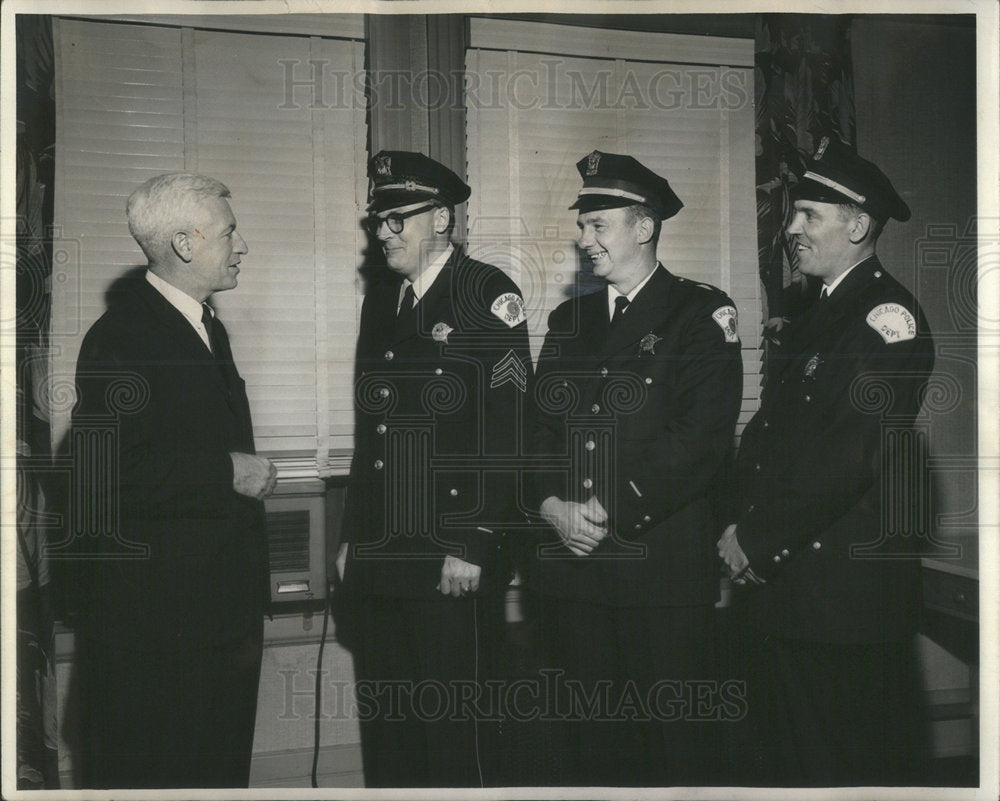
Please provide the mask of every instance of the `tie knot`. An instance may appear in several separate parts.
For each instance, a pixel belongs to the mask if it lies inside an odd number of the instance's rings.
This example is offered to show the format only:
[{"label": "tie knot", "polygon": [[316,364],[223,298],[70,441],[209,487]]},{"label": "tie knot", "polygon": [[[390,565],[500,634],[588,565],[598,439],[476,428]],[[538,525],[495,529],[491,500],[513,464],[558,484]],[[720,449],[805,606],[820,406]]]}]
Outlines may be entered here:
[{"label": "tie knot", "polygon": [[629,297],[622,295],[616,297],[614,302],[615,306],[615,313],[623,313],[630,302]]}]

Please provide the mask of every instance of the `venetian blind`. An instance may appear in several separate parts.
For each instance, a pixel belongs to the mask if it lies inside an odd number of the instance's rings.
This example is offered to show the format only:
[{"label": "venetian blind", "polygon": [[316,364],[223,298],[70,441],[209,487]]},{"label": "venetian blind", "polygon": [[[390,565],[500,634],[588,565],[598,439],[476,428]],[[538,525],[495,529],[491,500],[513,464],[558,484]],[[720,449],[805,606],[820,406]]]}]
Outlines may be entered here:
[{"label": "venetian blind", "polygon": [[[57,19],[57,163],[55,217],[63,238],[78,244],[79,272],[53,288],[54,369],[71,377],[82,336],[105,308],[106,288],[129,270],[146,262],[127,230],[124,208],[129,193],[146,179],[162,172],[183,170],[211,175],[231,188],[233,209],[248,246],[237,289],[215,295],[212,301],[229,332],[237,365],[246,380],[259,451],[286,457],[285,468],[320,474],[341,468],[352,445],[352,367],[360,301],[355,282],[364,238],[358,222],[367,191],[364,98],[352,78],[363,71],[364,47],[358,18],[330,16],[325,26],[345,38],[244,33],[162,25],[143,25]],[[53,422],[56,436],[65,430],[68,410]]]},{"label": "venetian blind", "polygon": [[601,287],[576,247],[576,213],[568,210],[582,182],[574,164],[592,150],[630,154],[668,180],[685,205],[678,215],[664,223],[658,250],[659,261],[672,273],[723,288],[737,304],[744,366],[744,397],[738,432],[757,408],[759,397],[761,307],[757,271],[754,185],[752,41],[595,30],[526,22],[473,19],[466,68],[468,178],[473,191],[469,203],[469,239],[472,255],[507,269],[524,292],[535,358],[542,344],[549,312],[567,297]]}]

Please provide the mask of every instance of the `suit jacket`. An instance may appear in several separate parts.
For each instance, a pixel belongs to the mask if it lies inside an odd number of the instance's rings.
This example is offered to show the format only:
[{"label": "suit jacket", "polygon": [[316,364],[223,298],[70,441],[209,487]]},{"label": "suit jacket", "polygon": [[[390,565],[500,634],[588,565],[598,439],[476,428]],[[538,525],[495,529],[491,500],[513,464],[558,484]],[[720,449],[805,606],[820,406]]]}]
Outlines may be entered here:
[{"label": "suit jacket", "polygon": [[213,356],[188,321],[143,278],[128,282],[83,339],[77,366],[78,402],[73,415],[72,446],[79,490],[76,509],[71,511],[77,536],[84,535],[85,618],[98,638],[139,648],[160,649],[189,645],[199,646],[240,639],[251,625],[259,625],[267,593],[268,567],[263,504],[234,492],[230,451],[254,452],[253,433],[244,382],[236,370],[222,322],[215,320],[220,351]]},{"label": "suit jacket", "polygon": [[926,497],[919,459],[920,445],[911,428],[933,365],[934,346],[921,310],[912,295],[886,272],[874,255],[853,269],[828,299],[816,303],[786,334],[764,402],[744,432],[737,462],[737,484],[729,518],[738,523],[737,539],[749,559],[751,569],[768,583],[740,594],[761,627],[790,637],[837,642],[885,641],[907,636],[915,630],[919,605],[919,560],[915,557],[921,543],[919,525]]},{"label": "suit jacket", "polygon": [[457,247],[416,306],[412,325],[400,331],[396,325],[401,280],[391,274],[368,290],[363,306],[357,347],[355,447],[345,509],[345,539],[351,543],[344,578],[345,588],[364,594],[425,598],[439,597],[437,586],[444,557],[449,554],[483,567],[483,586],[506,586],[508,575],[498,558],[509,526],[517,520],[517,470],[523,442],[523,422],[531,373],[527,331],[518,287],[500,269],[465,257]]},{"label": "suit jacket", "polygon": [[742,366],[733,301],[716,288],[679,278],[659,266],[611,331],[606,290],[566,301],[552,312],[536,375],[537,421],[532,439],[540,462],[533,474],[533,509],[550,496],[581,503],[595,495],[610,515],[610,534],[588,557],[573,556],[550,528],[530,549],[528,570],[531,583],[540,593],[619,606],[707,604],[718,598],[719,572],[714,544],[717,538],[714,497],[733,446],[734,429],[741,402]]}]

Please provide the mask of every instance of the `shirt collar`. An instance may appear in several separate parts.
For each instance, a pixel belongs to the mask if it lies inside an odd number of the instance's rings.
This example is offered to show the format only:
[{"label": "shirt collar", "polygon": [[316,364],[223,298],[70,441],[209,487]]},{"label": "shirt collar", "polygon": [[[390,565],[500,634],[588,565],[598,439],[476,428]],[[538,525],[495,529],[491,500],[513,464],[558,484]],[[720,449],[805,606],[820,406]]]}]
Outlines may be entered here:
[{"label": "shirt collar", "polygon": [[826,290],[827,297],[831,296],[835,290],[847,276],[851,272],[860,264],[867,260],[870,257],[866,256],[866,257],[853,265],[838,276],[833,282],[828,284],[824,283]]},{"label": "shirt collar", "polygon": [[188,319],[197,329],[201,324],[203,309],[203,305],[196,300],[151,271],[146,270],[146,279],[165,299]]},{"label": "shirt collar", "polygon": [[404,280],[400,289],[400,303],[402,299],[402,295],[408,286],[412,286],[415,298],[414,303],[418,302],[435,281],[454,251],[454,246],[449,243],[448,248],[436,257],[414,281]]},{"label": "shirt collar", "polygon": [[608,285],[608,301],[609,315],[613,316],[615,307],[615,299],[620,296],[626,296],[631,304],[637,295],[648,282],[659,267],[659,263],[657,263],[647,276],[626,295],[620,292],[611,284]]}]

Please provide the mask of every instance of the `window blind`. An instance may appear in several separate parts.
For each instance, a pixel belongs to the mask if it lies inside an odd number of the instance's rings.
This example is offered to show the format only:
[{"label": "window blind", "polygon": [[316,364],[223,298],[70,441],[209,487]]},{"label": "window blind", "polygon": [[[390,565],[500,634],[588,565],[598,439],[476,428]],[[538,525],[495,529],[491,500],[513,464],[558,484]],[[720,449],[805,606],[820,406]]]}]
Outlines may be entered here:
[{"label": "window blind", "polygon": [[[289,469],[322,474],[343,469],[353,440],[352,374],[359,305],[356,276],[364,240],[358,221],[367,191],[364,98],[352,77],[363,71],[364,44],[350,39],[231,32],[184,27],[57,19],[57,164],[55,217],[63,238],[79,242],[79,277],[53,286],[53,333],[59,335],[53,368],[71,377],[82,336],[104,309],[107,287],[131,268],[146,263],[128,232],[124,209],[128,194],[149,176],[178,169],[211,175],[230,187],[234,212],[249,246],[237,289],[213,295],[213,302],[230,335],[237,364],[246,381],[259,451],[285,457]],[[55,416],[53,434],[60,437],[68,422],[68,408]],[[314,64],[321,64],[323,88],[311,84]]]},{"label": "window blind", "polygon": [[738,432],[756,409],[759,401],[761,307],[757,269],[754,186],[752,41],[642,33],[608,32],[529,22],[473,19],[466,68],[468,178],[473,191],[469,203],[470,254],[508,270],[524,292],[535,358],[542,344],[550,311],[567,297],[601,287],[576,247],[576,212],[567,210],[582,183],[574,164],[592,150],[630,154],[668,180],[685,205],[678,215],[664,223],[658,249],[659,260],[674,274],[715,285],[729,293],[738,307],[744,369],[744,398]]}]

